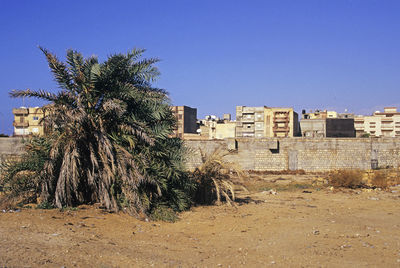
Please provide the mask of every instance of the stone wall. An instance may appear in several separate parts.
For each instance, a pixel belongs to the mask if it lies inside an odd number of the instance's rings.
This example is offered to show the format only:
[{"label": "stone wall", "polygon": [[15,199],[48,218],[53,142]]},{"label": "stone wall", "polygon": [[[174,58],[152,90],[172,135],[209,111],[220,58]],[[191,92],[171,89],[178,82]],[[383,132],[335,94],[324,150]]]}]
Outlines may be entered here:
[{"label": "stone wall", "polygon": [[[218,148],[229,150],[232,153],[226,157],[227,160],[238,163],[244,170],[256,170],[261,171],[270,170],[274,171],[285,170],[325,171],[346,168],[370,169],[372,164],[381,167],[400,167],[400,138],[302,138],[266,138],[262,139],[242,138],[219,140],[189,140],[184,142],[191,150],[187,157],[187,168],[192,169],[201,164],[201,156],[199,148],[208,155]],[[21,138],[0,138],[0,158],[7,156],[18,155],[23,154],[24,148]]]},{"label": "stone wall", "polygon": [[22,143],[23,139],[22,138],[6,137],[0,137],[0,155],[18,155],[22,153],[23,153],[24,149],[23,142]]},{"label": "stone wall", "polygon": [[18,138],[10,137],[11,138],[5,137],[0,137],[0,164],[3,159],[10,157],[21,155],[24,151],[23,139],[22,138]]},{"label": "stone wall", "polygon": [[231,154],[226,157],[227,160],[238,163],[243,169],[248,170],[266,171],[293,170],[301,169],[307,171],[327,171],[337,169],[348,169],[352,168],[365,169],[370,169],[372,165],[380,167],[398,167],[400,164],[400,138],[394,138],[308,138],[256,139],[236,138],[236,139],[192,141],[186,141],[187,146],[191,149],[192,153],[187,156],[187,168],[192,169],[201,164],[201,160],[199,148],[204,152],[209,154],[218,148],[231,150]]}]

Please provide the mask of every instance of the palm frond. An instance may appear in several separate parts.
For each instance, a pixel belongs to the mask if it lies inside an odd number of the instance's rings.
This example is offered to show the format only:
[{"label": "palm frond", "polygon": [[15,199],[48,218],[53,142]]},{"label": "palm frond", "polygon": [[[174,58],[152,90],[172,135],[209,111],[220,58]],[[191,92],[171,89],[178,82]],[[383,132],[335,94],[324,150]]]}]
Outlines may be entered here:
[{"label": "palm frond", "polygon": [[27,90],[13,90],[9,93],[10,97],[16,98],[21,97],[32,97],[41,99],[46,100],[51,102],[59,100],[56,94],[49,92],[43,90],[33,91],[29,89],[25,89]]},{"label": "palm frond", "polygon": [[56,81],[59,85],[60,87],[68,90],[72,90],[73,89],[72,78],[65,64],[57,59],[57,57],[44,48],[39,46],[39,48],[44,54],[48,62],[48,64],[53,74]]}]

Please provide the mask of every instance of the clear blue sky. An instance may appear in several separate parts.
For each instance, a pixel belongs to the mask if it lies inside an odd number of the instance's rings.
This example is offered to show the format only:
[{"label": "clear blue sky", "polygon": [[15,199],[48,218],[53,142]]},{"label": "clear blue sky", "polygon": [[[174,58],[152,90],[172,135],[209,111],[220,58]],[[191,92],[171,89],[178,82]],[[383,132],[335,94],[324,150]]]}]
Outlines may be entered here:
[{"label": "clear blue sky", "polygon": [[[263,105],[293,107],[299,114],[302,109],[333,109],[341,112],[345,109],[360,114],[368,114],[385,106],[400,106],[400,1],[370,0],[322,0],[308,1],[226,0],[92,1],[0,0],[0,74],[0,132],[12,134],[12,108],[23,105],[22,99],[9,99],[8,92],[13,89],[36,89],[57,90],[44,57],[36,46],[40,45],[53,52],[63,59],[67,48],[74,48],[87,56],[95,54],[102,60],[112,53],[125,52],[134,47],[146,48],[148,57],[158,57],[162,60],[158,65],[162,74],[155,85],[169,90],[173,105],[186,105],[198,108],[199,119],[209,114],[235,113],[235,105],[259,106]],[[25,100],[25,106],[34,106],[42,104],[35,100]]]}]

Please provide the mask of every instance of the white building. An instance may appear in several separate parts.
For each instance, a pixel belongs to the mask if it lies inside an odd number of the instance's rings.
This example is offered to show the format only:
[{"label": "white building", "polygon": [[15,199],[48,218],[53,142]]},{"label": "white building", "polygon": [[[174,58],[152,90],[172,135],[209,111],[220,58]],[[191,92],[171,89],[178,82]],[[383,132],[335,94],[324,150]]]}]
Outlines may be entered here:
[{"label": "white building", "polygon": [[397,107],[385,107],[383,112],[376,111],[373,115],[369,116],[358,116],[354,118],[354,124],[356,132],[357,137],[368,134],[372,137],[400,137],[400,112],[397,112]]}]

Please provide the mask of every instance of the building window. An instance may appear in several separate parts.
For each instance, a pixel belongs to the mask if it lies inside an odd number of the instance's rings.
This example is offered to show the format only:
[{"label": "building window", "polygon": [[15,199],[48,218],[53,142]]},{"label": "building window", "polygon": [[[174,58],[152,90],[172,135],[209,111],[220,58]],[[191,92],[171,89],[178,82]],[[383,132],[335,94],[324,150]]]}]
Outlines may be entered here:
[{"label": "building window", "polygon": [[33,120],[37,121],[38,119],[39,121],[39,117],[35,116],[34,115]]},{"label": "building window", "polygon": [[178,116],[178,119],[182,119],[183,117],[182,113],[181,115],[180,113]]}]

